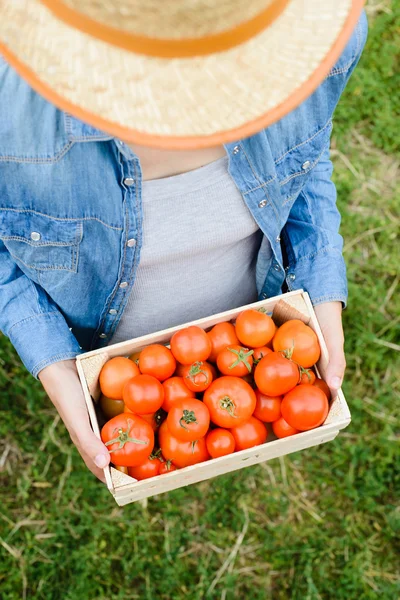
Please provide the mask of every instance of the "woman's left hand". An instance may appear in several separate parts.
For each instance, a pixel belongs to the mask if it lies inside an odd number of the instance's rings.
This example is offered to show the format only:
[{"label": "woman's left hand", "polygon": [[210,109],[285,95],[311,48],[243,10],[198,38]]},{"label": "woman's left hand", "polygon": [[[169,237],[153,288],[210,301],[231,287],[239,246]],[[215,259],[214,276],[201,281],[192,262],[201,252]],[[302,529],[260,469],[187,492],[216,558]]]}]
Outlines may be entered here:
[{"label": "woman's left hand", "polygon": [[346,366],[346,362],[344,352],[344,337],[342,325],[342,302],[326,302],[318,305],[314,307],[328,350],[329,356],[329,364],[326,373],[326,380],[331,390],[333,397],[337,395],[337,391],[341,386]]}]

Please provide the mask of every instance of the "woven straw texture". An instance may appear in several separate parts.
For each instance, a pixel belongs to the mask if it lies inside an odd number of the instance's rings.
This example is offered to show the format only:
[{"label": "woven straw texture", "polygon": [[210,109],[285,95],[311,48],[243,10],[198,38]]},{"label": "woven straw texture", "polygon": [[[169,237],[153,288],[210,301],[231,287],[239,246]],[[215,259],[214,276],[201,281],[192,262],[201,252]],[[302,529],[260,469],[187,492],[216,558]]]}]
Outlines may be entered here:
[{"label": "woven straw texture", "polygon": [[35,72],[39,80],[73,104],[129,131],[166,137],[177,136],[198,138],[236,129],[264,115],[278,106],[307,81],[328,53],[340,33],[352,7],[352,0],[292,0],[284,11],[266,30],[249,41],[227,51],[203,57],[175,59],[152,58],[117,48],[74,29],[59,20],[37,0],[0,0],[0,39],[19,60]]},{"label": "woven straw texture", "polygon": [[77,11],[101,23],[129,32],[156,38],[164,38],[175,39],[191,37],[196,38],[230,29],[254,17],[276,0],[200,0],[116,0],[112,2],[101,2],[97,0],[64,0],[64,4]]}]

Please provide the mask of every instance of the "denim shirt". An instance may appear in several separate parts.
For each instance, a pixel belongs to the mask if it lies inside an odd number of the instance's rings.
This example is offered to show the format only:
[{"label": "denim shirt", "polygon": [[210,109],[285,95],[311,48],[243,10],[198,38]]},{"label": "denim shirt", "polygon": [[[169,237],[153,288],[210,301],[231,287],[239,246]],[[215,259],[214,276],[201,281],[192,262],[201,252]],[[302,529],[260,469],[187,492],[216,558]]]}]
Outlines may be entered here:
[{"label": "denim shirt", "polygon": [[[35,92],[0,57],[0,328],[10,339],[27,368],[36,376],[45,367],[57,361],[73,358],[82,351],[106,346],[115,331],[135,281],[142,244],[141,167],[137,156],[121,141],[80,121],[50,104]],[[328,76],[310,97],[284,118],[252,137],[226,144],[230,173],[264,236],[257,259],[256,276],[259,299],[281,294],[283,284],[290,290],[302,288],[308,291],[314,304],[330,301],[346,302],[347,292],[345,266],[342,254],[342,239],[338,232],[340,223],[329,153],[333,111],[360,56],[366,38],[367,24],[363,14],[345,50]],[[274,255],[271,263],[269,245]]]}]

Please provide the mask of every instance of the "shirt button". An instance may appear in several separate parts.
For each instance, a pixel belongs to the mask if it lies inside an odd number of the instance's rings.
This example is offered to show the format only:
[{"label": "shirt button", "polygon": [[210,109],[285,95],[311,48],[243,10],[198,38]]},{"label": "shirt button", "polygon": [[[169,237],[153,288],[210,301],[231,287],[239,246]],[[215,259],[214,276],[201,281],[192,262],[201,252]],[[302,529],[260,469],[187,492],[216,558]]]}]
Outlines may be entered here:
[{"label": "shirt button", "polygon": [[288,278],[290,279],[288,280],[294,281],[296,277],[295,274],[291,273],[293,274],[289,274]]},{"label": "shirt button", "polygon": [[311,163],[308,159],[307,161],[304,162],[302,166],[302,170],[306,170],[310,167]]},{"label": "shirt button", "polygon": [[41,234],[37,232],[32,232],[30,236],[31,238],[31,240],[35,241],[39,241],[41,238]]},{"label": "shirt button", "polygon": [[128,282],[124,281],[125,282],[121,282],[119,286],[121,289],[122,287],[122,289],[127,287],[128,286]]},{"label": "shirt button", "polygon": [[263,293],[262,296],[263,299],[266,299],[267,298],[267,294],[265,293]]},{"label": "shirt button", "polygon": [[134,179],[130,177],[126,177],[128,178],[125,178],[123,182],[124,182],[124,184],[128,187],[132,186],[134,183]]},{"label": "shirt button", "polygon": [[239,146],[235,146],[233,150],[233,154],[235,155],[239,153],[240,149],[240,147]]},{"label": "shirt button", "polygon": [[276,242],[280,242],[281,240],[281,238],[282,237],[278,236],[277,235]]},{"label": "shirt button", "polygon": [[262,208],[266,206],[267,202],[267,200],[263,199],[265,200],[260,201],[258,205],[260,209],[261,208]]},{"label": "shirt button", "polygon": [[103,333],[98,336],[102,339],[103,339],[107,338],[107,334]]},{"label": "shirt button", "polygon": [[276,271],[280,271],[280,267],[279,264],[275,264],[274,266],[274,270]]},{"label": "shirt button", "polygon": [[110,309],[109,312],[110,315],[115,315],[119,312],[115,309]]},{"label": "shirt button", "polygon": [[127,246],[130,247],[134,247],[136,243],[136,240],[133,238],[132,238],[127,241]]}]

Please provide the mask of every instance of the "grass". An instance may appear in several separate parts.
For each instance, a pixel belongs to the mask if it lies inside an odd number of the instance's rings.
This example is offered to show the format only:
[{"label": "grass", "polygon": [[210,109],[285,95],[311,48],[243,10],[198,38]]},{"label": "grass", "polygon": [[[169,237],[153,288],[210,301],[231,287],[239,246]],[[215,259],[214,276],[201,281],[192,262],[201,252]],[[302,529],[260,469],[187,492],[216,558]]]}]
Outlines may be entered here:
[{"label": "grass", "polygon": [[353,422],[334,442],[149,500],[146,506],[136,504],[119,509],[105,489],[85,470],[58,417],[38,385],[24,370],[5,337],[0,339],[1,432],[0,461],[2,472],[0,530],[0,586],[2,600],[29,598],[48,600],[176,600],[205,598],[271,600],[398,600],[400,593],[398,558],[400,530],[398,437],[400,384],[400,284],[399,251],[400,211],[399,166],[395,153],[398,148],[398,81],[393,76],[396,39],[400,26],[400,2],[372,2],[369,7],[373,20],[367,49],[337,112],[333,152],[349,278],[349,307],[344,314],[348,368],[344,390],[351,406]]}]

